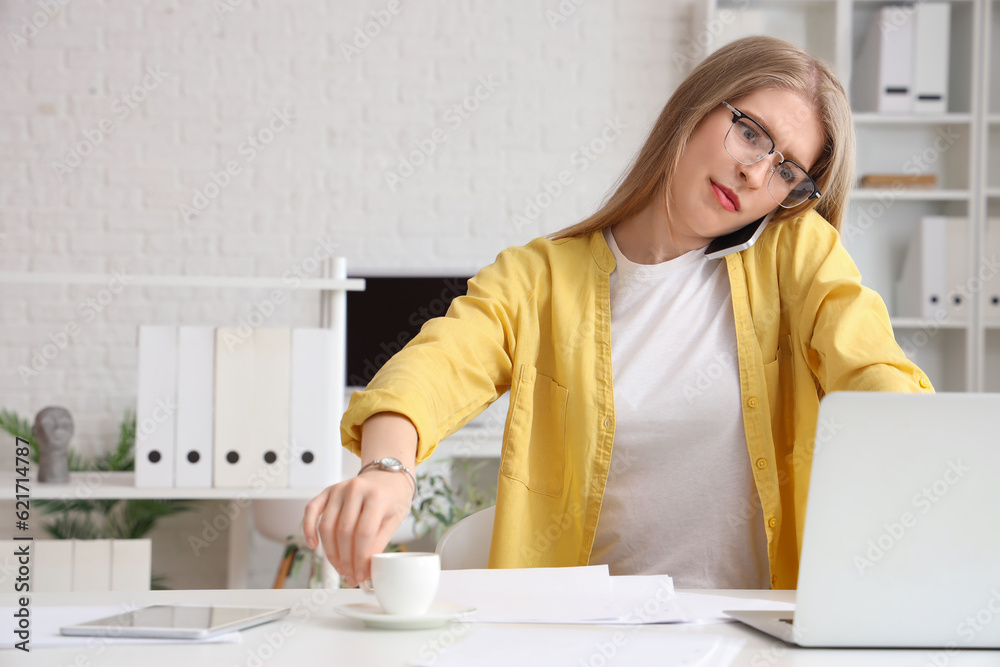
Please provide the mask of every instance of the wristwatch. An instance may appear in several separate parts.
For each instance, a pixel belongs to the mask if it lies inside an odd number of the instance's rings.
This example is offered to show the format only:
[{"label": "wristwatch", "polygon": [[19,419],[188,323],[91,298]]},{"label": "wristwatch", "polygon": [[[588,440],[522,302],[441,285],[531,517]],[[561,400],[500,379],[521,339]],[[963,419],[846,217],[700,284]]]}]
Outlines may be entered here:
[{"label": "wristwatch", "polygon": [[358,476],[367,469],[373,467],[380,470],[392,472],[402,472],[409,476],[414,488],[412,500],[416,498],[417,492],[416,480],[411,470],[406,467],[397,459],[393,457],[385,457],[380,459],[376,459],[365,465],[358,471]]}]

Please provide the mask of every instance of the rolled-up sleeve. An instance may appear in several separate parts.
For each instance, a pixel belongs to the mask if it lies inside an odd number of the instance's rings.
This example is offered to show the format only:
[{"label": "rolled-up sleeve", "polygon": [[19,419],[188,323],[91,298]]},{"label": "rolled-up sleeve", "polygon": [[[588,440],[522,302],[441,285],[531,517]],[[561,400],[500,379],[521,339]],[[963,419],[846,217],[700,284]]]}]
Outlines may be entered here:
[{"label": "rolled-up sleeve", "polygon": [[804,346],[810,368],[824,393],[843,391],[934,392],[931,382],[923,371],[907,357],[896,341],[885,302],[876,292],[861,284],[861,276],[853,260],[842,244],[838,232],[817,216],[800,220],[798,233],[789,234],[784,241],[793,245],[784,255],[790,258],[784,270],[798,288],[794,298],[799,339]]},{"label": "rolled-up sleeve", "polygon": [[526,253],[520,247],[502,251],[495,261],[469,280],[468,293],[453,300],[446,315],[426,321],[419,333],[378,371],[365,390],[354,393],[341,422],[342,444],[359,456],[362,424],[375,413],[392,412],[404,415],[415,425],[418,436],[417,463],[425,460],[441,440],[458,430],[506,391],[511,381],[513,351],[516,344],[518,304],[530,285],[530,270],[524,263]]}]

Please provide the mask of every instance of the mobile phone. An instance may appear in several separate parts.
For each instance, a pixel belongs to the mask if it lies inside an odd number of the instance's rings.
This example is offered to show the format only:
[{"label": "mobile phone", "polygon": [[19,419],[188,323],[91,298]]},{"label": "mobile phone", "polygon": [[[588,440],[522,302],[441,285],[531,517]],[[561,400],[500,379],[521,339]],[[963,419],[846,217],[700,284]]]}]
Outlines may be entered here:
[{"label": "mobile phone", "polygon": [[717,259],[729,254],[747,249],[756,242],[776,211],[771,211],[766,215],[733,232],[717,238],[712,241],[706,249],[705,256],[709,259]]},{"label": "mobile phone", "polygon": [[154,605],[112,616],[60,628],[62,635],[85,636],[137,637],[179,639],[204,639],[226,632],[232,632],[275,620],[289,614],[290,608],[252,608],[188,605]]}]

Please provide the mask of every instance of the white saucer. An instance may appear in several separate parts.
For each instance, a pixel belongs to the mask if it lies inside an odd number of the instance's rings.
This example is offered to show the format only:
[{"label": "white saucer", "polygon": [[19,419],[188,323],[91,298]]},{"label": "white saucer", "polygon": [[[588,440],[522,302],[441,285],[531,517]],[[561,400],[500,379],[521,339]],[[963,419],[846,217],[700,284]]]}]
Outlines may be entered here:
[{"label": "white saucer", "polygon": [[476,611],[474,607],[444,603],[434,603],[425,614],[415,616],[386,614],[377,603],[355,603],[337,606],[334,610],[342,615],[361,620],[369,627],[384,629],[409,629],[413,630],[434,628]]}]

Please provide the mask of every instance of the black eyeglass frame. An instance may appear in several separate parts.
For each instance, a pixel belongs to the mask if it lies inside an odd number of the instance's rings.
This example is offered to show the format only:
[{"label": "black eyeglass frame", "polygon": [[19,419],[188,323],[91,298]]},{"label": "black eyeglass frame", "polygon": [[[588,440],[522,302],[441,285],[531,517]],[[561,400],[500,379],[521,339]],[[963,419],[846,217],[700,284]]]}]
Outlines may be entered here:
[{"label": "black eyeglass frame", "polygon": [[[786,159],[782,152],[777,150],[774,140],[760,122],[732,106],[726,101],[721,102],[732,114],[732,124],[726,134],[726,137],[738,120],[745,119],[753,123],[760,129],[770,142],[771,148],[766,154],[761,156],[754,162],[746,163],[733,156],[725,145],[725,136],[724,140],[724,149],[739,163],[749,166],[761,161],[771,155],[776,154],[781,157],[781,161],[770,168],[768,184],[774,173],[782,164],[789,163],[801,170],[805,174],[812,186],[812,193],[792,206],[787,206],[780,202],[776,202],[783,208],[791,209],[811,199],[819,199],[822,194],[812,176],[800,165],[792,160]],[[773,199],[777,200],[771,195]]]}]

